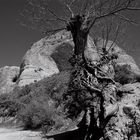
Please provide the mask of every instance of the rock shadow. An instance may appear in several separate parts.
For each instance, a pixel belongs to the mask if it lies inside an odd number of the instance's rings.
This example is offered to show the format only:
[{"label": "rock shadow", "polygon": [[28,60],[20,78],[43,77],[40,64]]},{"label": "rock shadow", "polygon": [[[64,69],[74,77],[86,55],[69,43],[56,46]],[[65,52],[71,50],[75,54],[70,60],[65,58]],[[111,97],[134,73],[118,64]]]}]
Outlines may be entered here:
[{"label": "rock shadow", "polygon": [[49,140],[83,140],[82,137],[82,132],[78,130],[73,130],[75,131],[70,131],[59,134],[48,136],[44,136]]}]

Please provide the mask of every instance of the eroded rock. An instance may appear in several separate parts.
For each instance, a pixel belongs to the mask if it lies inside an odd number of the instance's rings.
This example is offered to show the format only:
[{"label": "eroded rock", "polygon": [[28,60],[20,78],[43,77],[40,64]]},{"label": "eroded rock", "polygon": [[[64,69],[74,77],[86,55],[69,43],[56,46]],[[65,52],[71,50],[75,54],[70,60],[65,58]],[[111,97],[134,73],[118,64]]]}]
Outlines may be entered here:
[{"label": "eroded rock", "polygon": [[[35,43],[33,45],[27,52],[23,58],[22,60],[18,82],[18,86],[23,86],[32,83],[36,82],[46,77],[52,76],[52,75],[64,70],[71,69],[72,67],[68,59],[72,56],[73,52],[74,44],[72,40],[70,32],[62,31],[48,38],[46,37]],[[120,48],[114,43],[112,41],[108,41],[106,48],[109,50],[109,54],[118,54],[118,58],[116,61],[117,64],[122,65],[128,64],[130,65],[133,72],[137,73],[138,76],[140,72],[140,71],[132,57],[126,54],[125,51]],[[85,49],[85,58],[93,64],[97,64],[100,60],[102,56],[103,40],[101,39],[95,42],[93,40],[91,37],[88,37],[88,41],[87,45]],[[107,72],[107,71],[111,70],[112,76],[113,78],[113,69],[111,68],[111,64],[110,66],[103,65],[103,70]]]},{"label": "eroded rock", "polygon": [[20,73],[18,81],[18,85],[21,86],[36,82],[46,77],[49,77],[53,75],[54,74],[59,73],[60,70],[66,69],[70,67],[70,64],[66,61],[69,57],[70,53],[71,50],[72,52],[72,48],[70,44],[71,43],[70,34],[66,32],[61,32],[57,34],[48,38],[44,38],[39,41],[32,46],[30,50],[29,49],[23,58],[22,63],[20,69]]},{"label": "eroded rock", "polygon": [[[115,138],[117,140],[122,140],[126,139],[127,140],[129,139],[136,140],[140,139],[140,108],[139,110],[138,105],[140,97],[140,91],[139,86],[140,88],[140,83],[134,83],[136,84],[131,84],[131,90],[133,87],[134,93],[135,94],[125,94],[125,96],[123,96],[122,101],[121,99],[118,103],[119,109],[117,115],[113,117],[106,128],[107,129],[107,133],[108,137],[113,138]],[[128,84],[127,86],[129,86]]]},{"label": "eroded rock", "polygon": [[0,94],[7,93],[11,92],[13,89],[15,87],[19,72],[19,67],[13,66],[9,67],[11,66],[7,66],[0,68]]}]

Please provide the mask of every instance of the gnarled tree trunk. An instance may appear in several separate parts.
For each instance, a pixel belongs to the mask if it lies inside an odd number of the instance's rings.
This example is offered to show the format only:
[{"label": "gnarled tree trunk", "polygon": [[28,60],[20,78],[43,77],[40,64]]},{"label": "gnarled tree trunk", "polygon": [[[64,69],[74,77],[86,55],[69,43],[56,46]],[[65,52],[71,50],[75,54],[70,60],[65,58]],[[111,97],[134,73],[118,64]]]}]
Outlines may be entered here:
[{"label": "gnarled tree trunk", "polygon": [[87,40],[88,34],[89,33],[85,26],[84,27],[83,29],[83,18],[80,16],[78,15],[72,18],[71,19],[71,20],[68,25],[67,28],[68,31],[71,31],[72,37],[73,37],[73,41],[75,46],[74,47],[74,55],[78,57],[83,58],[84,51],[87,44]]}]

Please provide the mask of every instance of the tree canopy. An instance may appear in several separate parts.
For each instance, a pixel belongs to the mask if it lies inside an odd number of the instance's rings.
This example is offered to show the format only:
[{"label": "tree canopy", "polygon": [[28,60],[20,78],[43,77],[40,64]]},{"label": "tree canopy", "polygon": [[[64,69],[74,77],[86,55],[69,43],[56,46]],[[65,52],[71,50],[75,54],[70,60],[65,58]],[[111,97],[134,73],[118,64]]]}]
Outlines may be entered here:
[{"label": "tree canopy", "polygon": [[122,29],[121,27],[126,23],[137,24],[137,22],[133,19],[129,17],[129,12],[140,10],[140,8],[137,8],[137,1],[135,0],[80,0],[27,0],[27,4],[22,14],[26,19],[27,24],[32,28],[36,28],[49,35],[53,34],[64,29],[70,31],[72,34],[73,39],[75,46],[75,53],[77,54],[82,53],[84,49],[86,44],[88,33],[92,33],[94,38],[99,37],[101,37],[106,40],[112,39],[115,43],[120,34],[119,33]]}]

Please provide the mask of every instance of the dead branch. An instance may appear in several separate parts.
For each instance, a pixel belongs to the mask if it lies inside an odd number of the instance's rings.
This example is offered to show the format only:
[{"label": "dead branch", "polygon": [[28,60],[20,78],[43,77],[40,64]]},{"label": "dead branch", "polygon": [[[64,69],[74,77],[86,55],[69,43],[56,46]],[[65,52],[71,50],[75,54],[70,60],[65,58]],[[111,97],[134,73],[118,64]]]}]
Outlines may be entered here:
[{"label": "dead branch", "polygon": [[121,19],[132,24],[133,24],[137,25],[140,24],[135,21],[129,18],[128,18],[125,16],[121,14],[117,13],[113,14],[115,15]]},{"label": "dead branch", "polygon": [[64,4],[70,13],[71,14],[71,18],[75,17],[74,16],[74,14],[72,10],[70,5],[73,5],[72,4],[72,2],[69,6],[69,4],[65,3]]},{"label": "dead branch", "polygon": [[68,5],[71,7],[73,5],[76,0],[72,0],[70,4]]},{"label": "dead branch", "polygon": [[93,19],[88,29],[89,31],[98,19],[99,20],[106,17],[113,16],[117,13],[119,13],[126,10],[131,10],[135,11],[136,10],[140,10],[140,8],[132,7],[128,7],[131,5],[132,1],[130,0],[129,1],[127,0],[125,2],[120,4],[119,8],[116,7],[112,10],[111,10],[108,12],[104,14],[99,15]]},{"label": "dead branch", "polygon": [[55,17],[56,17],[57,20],[67,23],[68,21],[63,18],[58,17],[55,13],[56,12],[54,12],[50,9],[47,7],[49,6],[46,7],[49,12]]},{"label": "dead branch", "polygon": [[81,83],[90,91],[96,93],[94,92],[98,93],[101,93],[101,90],[97,88],[96,88],[84,81]]},{"label": "dead branch", "polygon": [[114,39],[111,44],[111,45],[108,50],[108,53],[112,47],[115,43],[118,37],[120,29],[120,25],[118,25],[116,31]]},{"label": "dead branch", "polygon": [[66,30],[66,27],[62,27],[64,28],[60,28],[48,30],[44,33],[47,34],[51,33],[54,34],[57,32],[64,30]]}]

